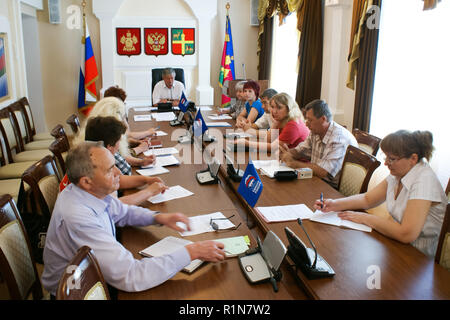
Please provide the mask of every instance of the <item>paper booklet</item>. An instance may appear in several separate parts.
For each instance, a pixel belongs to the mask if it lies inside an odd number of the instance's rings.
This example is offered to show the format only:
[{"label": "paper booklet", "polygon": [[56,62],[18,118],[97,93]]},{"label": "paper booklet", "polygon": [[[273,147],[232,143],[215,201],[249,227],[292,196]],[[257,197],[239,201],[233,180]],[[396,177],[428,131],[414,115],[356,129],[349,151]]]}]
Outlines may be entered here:
[{"label": "paper booklet", "polygon": [[[148,247],[139,252],[142,255],[148,257],[159,257],[165,255],[170,254],[183,247],[194,242],[187,240],[170,236],[167,237]],[[191,273],[199,267],[204,261],[197,259],[190,262],[190,264],[183,268],[183,271]]]},{"label": "paper booklet", "polygon": [[365,225],[346,220],[344,220],[338,217],[337,212],[326,212],[326,213],[319,211],[321,210],[316,210],[312,217],[311,216],[310,221],[313,221],[331,225],[347,227],[348,228],[366,232],[371,232],[372,228]]}]

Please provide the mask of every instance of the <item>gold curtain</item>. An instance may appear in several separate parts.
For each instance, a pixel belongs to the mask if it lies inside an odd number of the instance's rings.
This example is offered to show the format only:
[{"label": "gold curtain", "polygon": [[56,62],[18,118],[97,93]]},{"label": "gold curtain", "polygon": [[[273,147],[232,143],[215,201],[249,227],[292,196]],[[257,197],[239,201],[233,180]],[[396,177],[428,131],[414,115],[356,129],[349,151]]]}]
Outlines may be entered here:
[{"label": "gold curtain", "polygon": [[[354,82],[355,84],[355,78],[358,72],[358,63],[360,56],[360,48],[362,39],[364,36],[365,25],[367,18],[367,9],[373,5],[373,0],[354,0],[353,9],[353,17],[352,28],[353,40],[351,44],[350,50],[349,65],[348,75],[346,85],[349,88],[353,90],[355,89]],[[353,28],[353,26],[357,26],[357,28]]]},{"label": "gold curtain", "polygon": [[424,6],[423,10],[430,10],[436,8],[438,2],[441,2],[441,0],[423,0],[424,2]]},{"label": "gold curtain", "polygon": [[[279,17],[279,22],[280,26],[283,22],[283,19],[291,12],[295,11],[298,7],[300,3],[305,0],[259,0],[258,9],[259,30],[258,33],[257,54],[260,58],[263,47],[263,37],[265,26],[264,20],[269,19],[277,13]],[[267,50],[271,50],[271,48],[264,48]],[[260,66],[258,64],[258,71],[260,70]]]}]

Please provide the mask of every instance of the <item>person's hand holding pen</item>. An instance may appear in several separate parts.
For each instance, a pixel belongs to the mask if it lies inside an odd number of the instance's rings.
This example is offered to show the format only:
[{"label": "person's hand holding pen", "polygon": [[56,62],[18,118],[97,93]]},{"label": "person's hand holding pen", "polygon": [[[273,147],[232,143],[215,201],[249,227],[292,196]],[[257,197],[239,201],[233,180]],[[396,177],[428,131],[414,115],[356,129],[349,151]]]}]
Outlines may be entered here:
[{"label": "person's hand holding pen", "polygon": [[315,201],[314,208],[323,212],[337,211],[335,210],[337,209],[333,199],[323,199],[323,193],[321,193],[321,197]]}]

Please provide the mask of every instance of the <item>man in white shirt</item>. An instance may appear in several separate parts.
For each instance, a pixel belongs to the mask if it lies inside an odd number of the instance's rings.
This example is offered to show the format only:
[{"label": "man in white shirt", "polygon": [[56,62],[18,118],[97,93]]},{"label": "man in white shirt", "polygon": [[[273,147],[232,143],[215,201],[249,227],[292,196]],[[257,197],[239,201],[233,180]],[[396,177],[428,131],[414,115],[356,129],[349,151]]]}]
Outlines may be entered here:
[{"label": "man in white shirt", "polygon": [[164,103],[171,102],[173,106],[178,106],[182,93],[185,89],[184,85],[182,82],[175,80],[175,71],[171,68],[167,68],[162,71],[162,80],[158,82],[155,86],[153,90],[153,105],[160,103]]},{"label": "man in white shirt", "polygon": [[152,224],[164,225],[178,231],[184,231],[175,224],[182,221],[188,226],[189,220],[183,213],[161,214],[142,207],[124,204],[110,194],[118,189],[120,172],[115,165],[114,156],[99,142],[83,142],[70,150],[66,160],[67,174],[72,183],[59,194],[52,215],[47,234],[44,252],[44,270],[41,281],[44,287],[51,295],[55,296],[59,281],[69,262],[75,255],[80,247],[87,245],[92,249],[98,261],[104,278],[108,284],[118,289],[130,292],[146,290],[162,283],[172,277],[195,259],[214,262],[222,261],[225,256],[223,244],[213,241],[203,241],[192,243],[167,255],[139,260],[134,258],[132,254],[116,240],[116,226],[146,226]]}]

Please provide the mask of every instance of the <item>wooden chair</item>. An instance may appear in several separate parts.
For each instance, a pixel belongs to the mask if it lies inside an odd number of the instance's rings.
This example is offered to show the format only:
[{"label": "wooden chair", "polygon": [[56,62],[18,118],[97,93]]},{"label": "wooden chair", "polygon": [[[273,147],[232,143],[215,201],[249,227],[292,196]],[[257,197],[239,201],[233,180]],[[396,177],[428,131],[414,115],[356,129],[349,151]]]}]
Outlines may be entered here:
[{"label": "wooden chair", "polygon": [[48,149],[44,150],[35,150],[25,151],[23,148],[23,143],[21,146],[21,137],[17,133],[14,128],[15,126],[14,122],[11,118],[9,109],[5,108],[0,111],[0,133],[4,141],[4,145],[7,153],[9,163],[20,162],[38,161],[47,155],[50,155],[51,153]]},{"label": "wooden chair", "polygon": [[[229,85],[227,91],[229,97],[232,98],[236,98],[236,92],[235,87],[237,83],[243,81],[248,81],[252,79],[246,79],[248,80],[242,79],[238,79],[240,80],[231,80],[229,83]],[[269,80],[256,80],[260,87],[260,95],[267,89],[269,88]]]},{"label": "wooden chair", "polygon": [[19,102],[15,102],[7,107],[10,112],[10,116],[14,125],[16,129],[16,133],[18,136],[18,140],[22,150],[28,151],[33,150],[38,150],[47,149],[54,139],[47,140],[31,141],[27,127],[23,112],[23,106]]},{"label": "wooden chair", "polygon": [[65,160],[70,147],[68,143],[64,137],[59,137],[50,145],[49,149],[54,155],[57,160],[57,164],[58,170],[60,173],[60,180],[62,180],[62,178],[65,174],[66,170],[65,164]]},{"label": "wooden chair", "polygon": [[60,280],[56,295],[56,300],[110,300],[108,288],[96,259],[91,250],[88,246],[83,246],[78,251],[74,258],[70,261],[63,274]]},{"label": "wooden chair", "polygon": [[373,156],[353,146],[349,145],[347,149],[342,167],[341,174],[338,186],[338,189],[343,195],[348,196],[366,192],[367,190],[370,179],[373,173],[380,164],[380,162]]},{"label": "wooden chair", "polygon": [[67,124],[69,124],[71,128],[74,135],[78,134],[79,131],[81,126],[80,123],[79,117],[75,114],[72,114],[66,121]]},{"label": "wooden chair", "polygon": [[[442,226],[435,258],[436,263],[440,264],[444,267],[450,271],[450,204],[447,204],[446,212],[444,218],[443,224]],[[446,194],[450,203],[450,178],[446,190]]]},{"label": "wooden chair", "polygon": [[42,289],[32,252],[30,242],[26,231],[15,203],[9,194],[0,196],[0,272],[5,282],[9,292],[10,299],[15,300],[24,300],[28,298],[31,292],[34,300],[40,300],[43,296]]},{"label": "wooden chair", "polygon": [[42,140],[52,140],[52,138],[49,132],[36,133],[36,131],[32,114],[31,108],[29,104],[28,100],[25,96],[18,101],[23,107],[24,109],[24,115],[27,126],[28,133],[30,137],[31,141]]},{"label": "wooden chair", "polygon": [[381,139],[364,131],[363,131],[356,128],[352,132],[356,139],[359,145],[359,148],[368,153],[374,156],[376,156],[377,152],[378,152]]},{"label": "wooden chair", "polygon": [[60,178],[54,160],[52,156],[46,156],[25,171],[21,179],[31,187],[31,202],[33,210],[40,213],[47,218],[50,219],[59,191]]},{"label": "wooden chair", "polygon": [[[21,178],[24,171],[36,162],[34,161],[22,162],[6,164],[6,159],[4,154],[5,146],[1,138],[0,140],[0,180]],[[10,192],[4,192],[7,193],[12,193]],[[0,190],[0,194],[2,194],[1,192]]]}]

